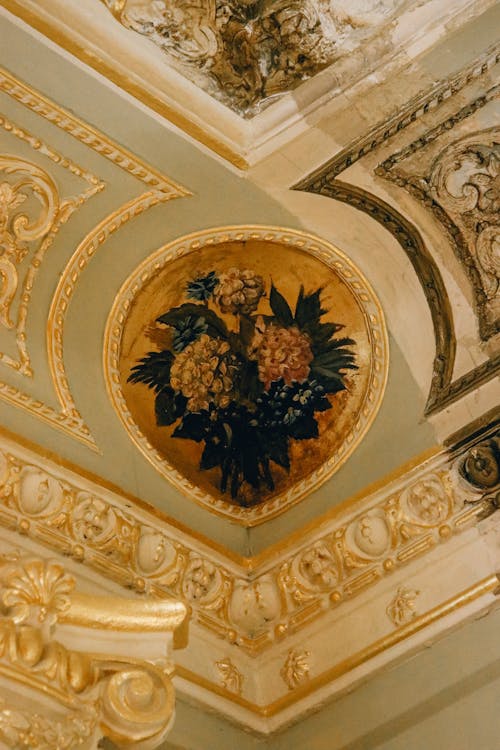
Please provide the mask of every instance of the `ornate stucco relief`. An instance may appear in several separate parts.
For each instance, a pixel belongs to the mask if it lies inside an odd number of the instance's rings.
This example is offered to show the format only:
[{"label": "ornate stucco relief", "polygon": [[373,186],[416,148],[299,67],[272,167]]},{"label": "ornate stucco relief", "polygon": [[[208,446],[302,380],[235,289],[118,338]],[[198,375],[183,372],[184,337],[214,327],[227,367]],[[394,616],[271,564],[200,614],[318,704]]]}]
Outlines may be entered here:
[{"label": "ornate stucco relief", "polygon": [[[180,602],[165,602],[150,609],[145,601],[131,602],[119,597],[100,597],[75,591],[76,582],[60,562],[14,553],[0,555],[0,680],[2,684],[2,698],[0,702],[0,743],[7,748],[34,747],[55,750],[68,750],[77,746],[85,750],[94,750],[103,736],[109,737],[119,747],[142,742],[152,749],[161,743],[172,724],[174,708],[174,693],[167,656],[171,653],[173,634],[186,617],[186,608]],[[163,635],[145,659],[140,644],[134,643],[134,657],[127,656],[127,651],[140,628]],[[78,626],[79,650],[74,650],[71,629]],[[110,636],[119,634],[114,651],[109,652]]]},{"label": "ornate stucco relief", "polygon": [[[494,69],[500,59],[499,47],[495,45],[484,53],[471,65],[453,77],[438,83],[430,90],[416,97],[386,121],[381,123],[294,186],[294,189],[320,194],[345,202],[368,214],[385,227],[397,238],[413,265],[426,295],[433,320],[436,343],[436,354],[432,379],[426,409],[427,414],[434,413],[491,379],[500,369],[500,354],[494,354],[473,369],[456,378],[452,378],[456,352],[456,341],[450,305],[438,266],[426,248],[418,230],[391,204],[374,194],[337,178],[359,160],[367,159],[370,170],[401,187],[406,187],[416,196],[421,195],[422,202],[427,208],[433,201],[433,197],[424,193],[422,182],[428,176],[419,174],[412,182],[407,173],[401,174],[399,162],[412,153],[416,154],[415,164],[418,172],[424,163],[422,149],[442,135],[449,143],[460,134],[454,129],[459,123],[481,109],[499,95],[495,87],[483,95],[477,96],[477,86],[484,81],[484,86],[489,88]],[[432,127],[408,146],[376,165],[378,149],[386,148],[392,139],[404,140],[404,130],[425,118],[438,126]],[[490,294],[493,287],[491,274],[496,262],[495,230],[489,229],[485,236],[486,246],[481,245],[480,253],[486,256],[485,262],[488,267]],[[464,260],[468,275],[477,279],[479,274],[473,262],[467,263],[468,250],[462,253],[461,232],[457,227],[453,236],[453,248]],[[445,104],[448,112],[457,96],[455,113],[442,122],[438,120],[440,107]],[[470,85],[472,100],[465,106],[461,105]],[[486,295],[482,287],[482,282],[478,282],[479,300],[486,301]],[[489,324],[490,334],[497,330]],[[494,161],[489,169],[496,169]],[[435,202],[437,210],[444,212]]]},{"label": "ornate stucco relief", "polygon": [[254,656],[285,639],[414,560],[436,548],[473,523],[482,507],[464,506],[464,499],[478,494],[456,483],[456,468],[448,466],[447,456],[436,457],[366,501],[363,510],[337,517],[305,542],[301,541],[262,563],[243,560],[238,565],[203,544],[178,532],[163,519],[161,525],[146,513],[135,511],[129,501],[71,473],[63,471],[4,439],[0,470],[2,486],[0,522],[86,564],[122,584],[163,599],[164,595],[180,597],[191,606],[196,624]]},{"label": "ornate stucco relief", "polygon": [[[26,337],[26,325],[33,286],[40,267],[59,230],[87,200],[104,189],[105,183],[99,178],[4,116],[0,116],[0,127],[31,147],[35,152],[56,165],[60,165],[87,184],[79,194],[65,197],[61,195],[56,176],[34,162],[9,153],[0,154],[0,272],[2,280],[0,292],[0,326],[15,331],[17,358],[1,351],[0,361],[28,377],[33,375]],[[28,255],[30,264],[23,263]]]},{"label": "ornate stucco relief", "polygon": [[[450,238],[450,242],[470,281],[473,293],[481,338],[486,340],[500,331],[500,269],[498,259],[499,232],[498,213],[500,196],[499,169],[500,130],[496,127],[484,129],[484,123],[496,121],[493,103],[500,97],[500,88],[496,85],[448,118],[427,131],[416,140],[384,161],[376,170],[377,174],[404,188],[428,209],[440,223]],[[471,133],[481,123],[483,128]]]},{"label": "ornate stucco relief", "polygon": [[[111,162],[147,187],[146,191],[114,211],[85,237],[76,250],[58,285],[47,324],[47,347],[49,367],[60,408],[56,409],[29,393],[7,382],[0,382],[0,398],[76,438],[92,449],[96,448],[94,440],[74,402],[66,376],[63,355],[63,325],[74,289],[72,278],[77,267],[77,277],[96,251],[109,235],[150,207],[173,198],[189,195],[188,191],[173,182],[130,152],[25,84],[4,69],[0,69],[0,90],[30,111],[39,115]],[[0,360],[27,375],[31,373],[25,330],[33,281],[42,261],[56,234],[74,211],[93,195],[104,188],[104,182],[86,169],[48,145],[40,138],[2,116],[0,120],[0,127],[20,139],[43,157],[85,181],[89,186],[80,194],[66,198],[59,195],[52,178],[36,164],[29,168],[31,177],[43,173],[46,187],[44,194],[50,193],[49,227],[38,226],[42,220],[41,214],[31,230],[43,233],[37,239],[38,245],[32,253],[31,263],[25,274],[16,320],[16,332],[19,358],[14,360],[6,354],[0,355]],[[9,203],[8,227],[2,228],[2,245],[30,228],[18,216],[26,202],[13,209]],[[0,260],[9,272],[8,277],[2,272],[1,298],[7,303],[15,280],[12,269],[12,262],[4,251]],[[0,173],[0,183],[7,167],[11,170],[10,162],[1,162],[5,166]],[[9,185],[15,177],[15,172],[9,171]],[[30,215],[31,223],[35,217]]]},{"label": "ornate stucco relief", "polygon": [[[167,61],[199,86],[243,116],[250,117],[276,98],[322,70],[344,54],[379,33],[388,34],[387,25],[399,9],[409,5],[405,0],[338,0],[334,2],[315,0],[280,2],[276,0],[238,2],[223,0],[173,3],[169,0],[102,0],[125,27],[148,38],[165,53]],[[365,53],[372,61],[374,50]]]}]

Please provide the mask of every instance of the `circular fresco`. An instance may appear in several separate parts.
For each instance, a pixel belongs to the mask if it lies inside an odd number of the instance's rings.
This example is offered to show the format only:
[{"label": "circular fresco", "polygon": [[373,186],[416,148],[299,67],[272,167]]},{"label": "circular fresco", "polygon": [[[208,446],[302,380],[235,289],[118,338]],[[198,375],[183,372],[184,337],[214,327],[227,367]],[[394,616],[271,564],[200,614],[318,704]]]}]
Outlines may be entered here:
[{"label": "circular fresco", "polygon": [[131,437],[151,462],[177,489],[219,513],[252,526],[283,511],[318,487],[338,469],[366,433],[380,405],[387,375],[388,347],[382,310],[370,286],[353,264],[331,244],[297,231],[253,226],[207,230],[170,243],[141,264],[120,290],[107,325],[105,352],[106,378],[111,399]]}]

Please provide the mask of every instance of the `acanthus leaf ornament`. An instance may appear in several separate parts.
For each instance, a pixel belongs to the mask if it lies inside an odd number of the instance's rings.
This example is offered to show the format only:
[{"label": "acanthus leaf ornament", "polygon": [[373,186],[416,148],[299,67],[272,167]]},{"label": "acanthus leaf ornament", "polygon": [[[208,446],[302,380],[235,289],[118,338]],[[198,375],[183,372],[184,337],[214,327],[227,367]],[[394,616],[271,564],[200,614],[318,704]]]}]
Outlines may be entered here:
[{"label": "acanthus leaf ornament", "polygon": [[[30,687],[27,693],[19,692],[16,708],[11,708],[0,698],[0,741],[13,748],[25,747],[49,750],[68,750],[81,745],[87,750],[97,747],[98,739],[107,736],[119,747],[128,747],[131,743],[152,748],[160,744],[171,727],[174,714],[174,691],[170,676],[169,660],[175,631],[185,619],[186,609],[179,601],[159,602],[128,601],[122,597],[96,596],[74,591],[75,582],[60,563],[11,555],[0,555],[0,670],[3,682],[11,679],[17,695],[18,679]],[[141,647],[135,635],[141,629],[161,634],[157,653],[148,646],[146,658],[141,658]],[[77,626],[88,651],[76,651],[63,643],[68,627]],[[116,652],[109,653],[110,638],[117,630],[121,638],[115,638]],[[40,702],[33,699],[38,694],[51,720],[39,713]],[[134,657],[129,657],[126,650],[134,643]]]},{"label": "acanthus leaf ornament", "polygon": [[285,662],[280,672],[282,678],[286,684],[289,690],[294,690],[309,677],[310,668],[309,663],[310,652],[305,650],[301,651],[297,649],[291,649],[288,654]]},{"label": "acanthus leaf ornament", "polygon": [[215,662],[215,666],[219,674],[222,686],[229,691],[238,695],[241,695],[243,686],[243,676],[228,656],[227,658],[222,659]]},{"label": "acanthus leaf ornament", "polygon": [[255,0],[202,0],[174,2],[170,0],[101,0],[123,26],[145,37],[161,49],[170,63],[200,87],[244,117],[251,117],[278,97],[290,91],[334,62],[340,55],[376,33],[398,7],[400,0],[380,0],[327,3],[317,0],[266,0],[262,2]]}]

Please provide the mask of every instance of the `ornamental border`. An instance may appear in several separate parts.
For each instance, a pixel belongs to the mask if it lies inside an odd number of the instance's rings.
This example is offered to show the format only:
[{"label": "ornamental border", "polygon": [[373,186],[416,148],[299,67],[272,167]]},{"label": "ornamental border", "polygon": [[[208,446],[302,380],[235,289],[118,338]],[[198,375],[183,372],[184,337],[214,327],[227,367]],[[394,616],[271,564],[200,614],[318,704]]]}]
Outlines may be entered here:
[{"label": "ornamental border", "polygon": [[[330,478],[349,457],[369,430],[380,408],[388,377],[389,349],[387,332],[381,306],[367,279],[345,255],[329,242],[313,235],[297,230],[267,225],[243,225],[218,227],[189,234],[166,244],[142,262],[126,280],[117,294],[107,322],[104,336],[103,365],[107,391],[112,404],[122,423],[135,445],[160,474],[169,481],[174,488],[217,515],[228,518],[246,527],[254,527],[277,516],[300,501]],[[371,347],[370,372],[367,387],[352,428],[333,456],[314,472],[283,493],[258,506],[247,508],[238,507],[204,492],[174,469],[149,441],[136,424],[129,410],[122,392],[118,370],[122,336],[128,312],[136,296],[153,275],[175,260],[199,249],[232,241],[259,240],[287,245],[307,253],[318,259],[338,275],[351,292],[363,314]]]}]

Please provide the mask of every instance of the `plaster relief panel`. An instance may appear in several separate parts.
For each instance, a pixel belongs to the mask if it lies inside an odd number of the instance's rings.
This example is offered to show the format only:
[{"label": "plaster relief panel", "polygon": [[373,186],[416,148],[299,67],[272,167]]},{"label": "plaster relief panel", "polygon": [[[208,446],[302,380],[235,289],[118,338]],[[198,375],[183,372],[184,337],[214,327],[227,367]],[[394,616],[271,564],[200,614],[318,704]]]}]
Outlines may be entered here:
[{"label": "plaster relief panel", "polygon": [[495,124],[498,119],[498,101],[500,89],[497,85],[427,131],[416,140],[384,161],[376,170],[377,174],[404,188],[426,208],[440,224],[450,241],[456,255],[469,279],[475,307],[480,337],[484,340],[490,339],[500,331],[500,226],[498,217],[500,205],[500,129]]},{"label": "plaster relief panel", "polygon": [[321,240],[295,232],[257,227],[224,229],[201,233],[170,244],[143,263],[121,289],[108,323],[105,358],[108,388],[113,402],[133,440],[153,464],[176,488],[213,510],[251,525],[277,514],[322,484],[348,457],[371,424],[382,397],[387,372],[387,344],[381,309],[366,281],[341,253]]},{"label": "plaster relief panel", "polygon": [[[381,31],[388,35],[386,25],[401,8],[414,4],[398,0],[267,0],[261,3],[256,0],[204,0],[173,2],[169,0],[125,0],[121,2],[103,0],[125,27],[149,39],[164,52],[166,61],[212,95],[241,115],[250,118],[281,95],[293,89]],[[368,64],[373,55],[368,52]]]}]

